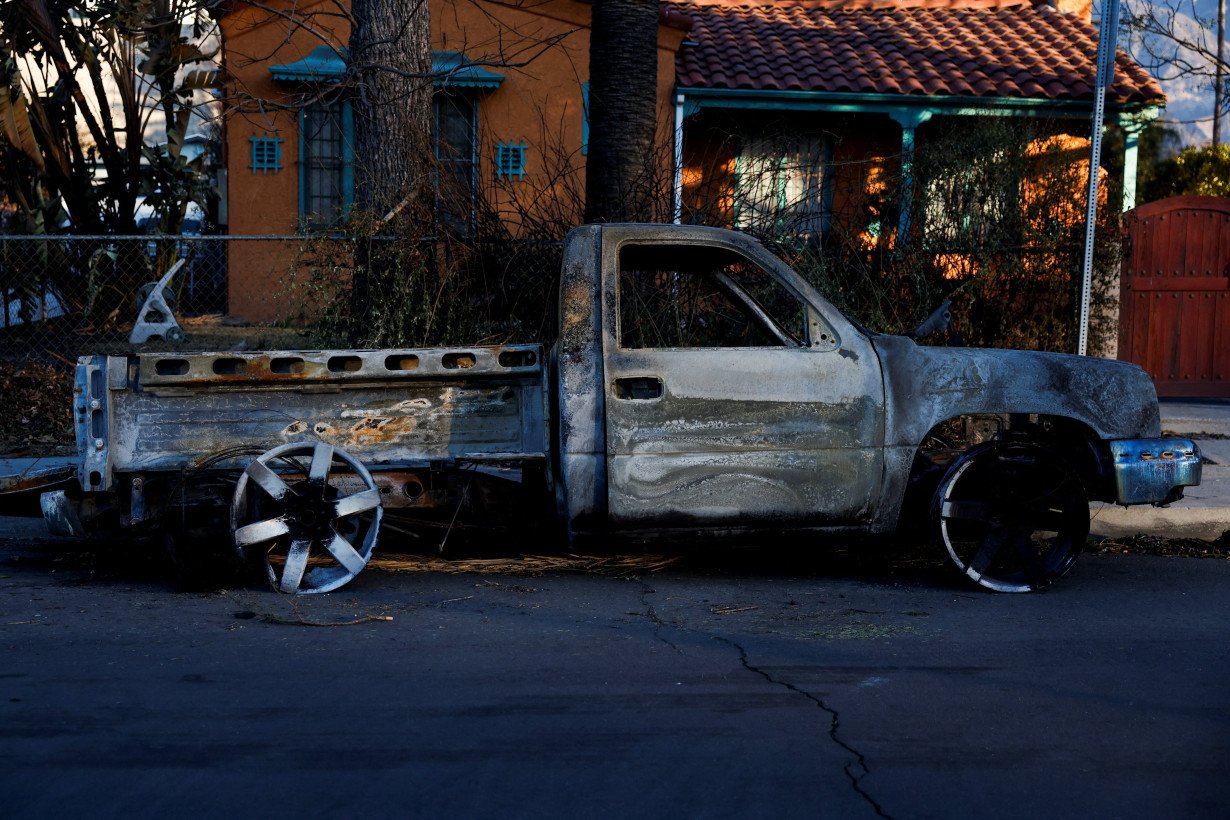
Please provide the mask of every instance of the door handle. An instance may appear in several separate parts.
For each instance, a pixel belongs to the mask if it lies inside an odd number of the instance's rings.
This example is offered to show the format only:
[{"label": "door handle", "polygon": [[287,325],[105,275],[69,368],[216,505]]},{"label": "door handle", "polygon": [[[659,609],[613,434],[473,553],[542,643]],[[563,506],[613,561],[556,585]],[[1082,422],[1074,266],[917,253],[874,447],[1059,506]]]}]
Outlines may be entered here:
[{"label": "door handle", "polygon": [[639,377],[617,378],[614,382],[614,393],[616,398],[628,400],[649,400],[661,398],[663,394],[663,383],[660,377],[651,376],[647,377]]}]

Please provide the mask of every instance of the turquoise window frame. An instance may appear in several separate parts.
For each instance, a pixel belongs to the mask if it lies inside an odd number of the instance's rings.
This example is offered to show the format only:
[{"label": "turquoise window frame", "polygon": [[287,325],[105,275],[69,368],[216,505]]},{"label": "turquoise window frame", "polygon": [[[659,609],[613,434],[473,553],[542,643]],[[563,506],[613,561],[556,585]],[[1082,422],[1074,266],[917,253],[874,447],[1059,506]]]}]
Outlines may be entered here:
[{"label": "turquoise window frame", "polygon": [[[468,141],[470,153],[469,206],[468,219],[465,226],[468,232],[473,232],[477,225],[477,196],[482,177],[482,166],[480,153],[481,105],[480,97],[473,93],[454,93],[454,99],[464,100],[472,112]],[[442,100],[441,94],[450,93],[448,90],[437,87],[432,102],[432,114],[433,118],[432,135],[433,150],[437,163],[444,161],[439,134],[439,119]],[[437,189],[439,186],[439,166],[435,169]],[[441,212],[439,199],[436,208],[438,218]]]},{"label": "turquoise window frame", "polygon": [[[353,207],[354,197],[354,122],[353,109],[350,101],[344,97],[341,101],[342,131],[342,157],[341,204],[338,222],[347,219]],[[302,229],[326,229],[336,224],[314,223],[310,221],[307,209],[307,176],[310,169],[305,161],[307,144],[305,122],[309,106],[305,106],[298,111],[299,155],[299,184],[298,201],[299,223]]]},{"label": "turquoise window frame", "polygon": [[272,172],[276,174],[283,169],[282,158],[282,147],[283,139],[266,135],[258,137],[250,137],[250,169],[254,174],[260,172],[266,175]]},{"label": "turquoise window frame", "polygon": [[[821,133],[820,180],[818,196],[820,235],[827,236],[831,230],[834,204],[835,160],[832,139]],[[740,223],[744,215],[741,204],[745,198],[740,194],[744,191],[744,177],[748,160],[745,155],[747,148],[748,135],[744,134],[735,152],[732,176],[732,191],[731,226],[740,230]],[[784,211],[789,204],[787,186],[787,160],[784,155],[776,159],[777,169],[774,192],[778,212]],[[782,226],[776,225],[773,230],[780,230]]]},{"label": "turquoise window frame", "polygon": [[526,173],[525,167],[527,147],[525,143],[501,142],[496,147],[495,169],[497,177],[523,179]]}]

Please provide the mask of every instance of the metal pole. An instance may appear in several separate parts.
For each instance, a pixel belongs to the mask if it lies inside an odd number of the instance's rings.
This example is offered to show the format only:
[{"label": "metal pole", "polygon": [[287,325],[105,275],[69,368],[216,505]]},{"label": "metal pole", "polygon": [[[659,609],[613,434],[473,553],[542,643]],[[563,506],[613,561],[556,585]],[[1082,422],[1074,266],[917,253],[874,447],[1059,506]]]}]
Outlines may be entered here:
[{"label": "metal pole", "polygon": [[1087,355],[1094,244],[1098,189],[1106,90],[1113,82],[1115,66],[1116,45],[1119,10],[1119,0],[1103,0],[1102,7],[1095,88],[1095,103],[1092,123],[1090,164],[1089,169],[1086,231],[1082,280],[1078,354]]},{"label": "metal pole", "polygon": [[1212,144],[1217,147],[1221,142],[1221,124],[1223,100],[1225,21],[1226,0],[1219,0],[1217,19],[1217,44],[1216,55],[1214,101],[1214,111],[1212,133]]}]

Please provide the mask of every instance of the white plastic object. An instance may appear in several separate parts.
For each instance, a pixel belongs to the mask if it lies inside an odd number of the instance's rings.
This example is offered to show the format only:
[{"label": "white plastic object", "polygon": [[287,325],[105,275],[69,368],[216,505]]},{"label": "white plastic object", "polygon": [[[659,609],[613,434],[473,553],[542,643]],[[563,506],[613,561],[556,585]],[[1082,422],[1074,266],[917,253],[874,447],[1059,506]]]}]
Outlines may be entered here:
[{"label": "white plastic object", "polygon": [[180,259],[167,271],[155,285],[140,307],[137,320],[129,337],[129,342],[133,344],[145,343],[154,337],[175,343],[184,340],[184,332],[177,322],[166,298],[170,283],[173,277],[185,263],[185,259]]}]

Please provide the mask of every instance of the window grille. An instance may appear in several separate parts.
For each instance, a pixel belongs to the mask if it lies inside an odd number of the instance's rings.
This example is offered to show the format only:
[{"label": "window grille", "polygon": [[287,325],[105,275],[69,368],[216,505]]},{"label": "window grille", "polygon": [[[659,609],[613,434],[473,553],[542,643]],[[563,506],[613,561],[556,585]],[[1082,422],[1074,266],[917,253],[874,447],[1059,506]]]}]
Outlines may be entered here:
[{"label": "window grille", "polygon": [[300,123],[301,154],[300,161],[300,213],[304,226],[323,227],[335,225],[347,216],[353,197],[352,158],[352,116],[347,102],[335,98],[315,102],[302,109]]},{"label": "window grille", "polygon": [[478,102],[470,95],[438,91],[434,97],[433,141],[438,167],[436,174],[436,194],[438,218],[449,230],[462,234],[470,233],[475,223],[475,200],[477,188],[478,145]]},{"label": "window grille", "polygon": [[260,172],[265,174],[279,172],[282,168],[282,153],[281,146],[283,139],[265,136],[250,138],[251,148],[251,169],[253,173]]},{"label": "window grille", "polygon": [[506,143],[502,142],[497,145],[496,164],[496,172],[499,177],[523,179],[525,175],[525,163],[526,145],[522,143]]}]

